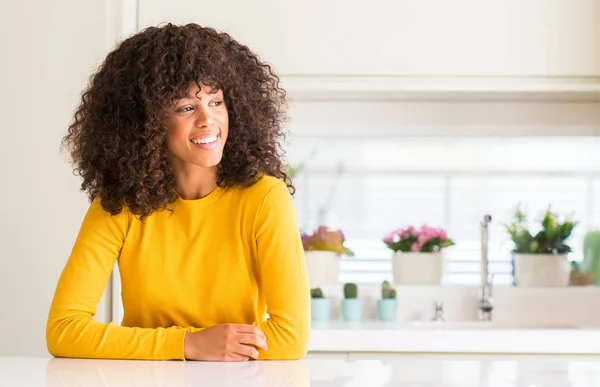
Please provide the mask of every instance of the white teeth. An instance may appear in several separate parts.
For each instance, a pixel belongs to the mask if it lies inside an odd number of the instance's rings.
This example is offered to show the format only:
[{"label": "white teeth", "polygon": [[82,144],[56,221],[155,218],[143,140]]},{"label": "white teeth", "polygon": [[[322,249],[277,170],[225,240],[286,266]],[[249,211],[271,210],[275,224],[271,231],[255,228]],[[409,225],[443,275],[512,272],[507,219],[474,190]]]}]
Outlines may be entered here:
[{"label": "white teeth", "polygon": [[191,141],[196,144],[198,144],[205,143],[203,144],[215,142],[217,138],[217,136],[210,136],[212,137],[208,137],[201,139],[192,139]]}]

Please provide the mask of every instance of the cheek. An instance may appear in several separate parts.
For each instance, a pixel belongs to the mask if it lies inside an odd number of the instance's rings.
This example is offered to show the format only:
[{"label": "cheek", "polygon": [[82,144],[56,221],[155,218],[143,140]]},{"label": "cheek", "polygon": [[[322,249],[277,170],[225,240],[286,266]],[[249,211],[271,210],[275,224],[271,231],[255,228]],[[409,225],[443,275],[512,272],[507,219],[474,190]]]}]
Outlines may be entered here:
[{"label": "cheek", "polygon": [[172,128],[169,128],[166,132],[165,137],[166,145],[169,147],[173,147],[176,143],[176,138],[177,138],[176,134]]},{"label": "cheek", "polygon": [[225,140],[228,138],[229,130],[228,119],[226,118],[224,119],[223,119],[220,125],[221,133],[221,137],[224,141]]},{"label": "cheek", "polygon": [[167,130],[165,136],[166,145],[169,150],[173,151],[176,149],[181,148],[184,143],[189,139],[187,133],[181,125],[171,124]]}]

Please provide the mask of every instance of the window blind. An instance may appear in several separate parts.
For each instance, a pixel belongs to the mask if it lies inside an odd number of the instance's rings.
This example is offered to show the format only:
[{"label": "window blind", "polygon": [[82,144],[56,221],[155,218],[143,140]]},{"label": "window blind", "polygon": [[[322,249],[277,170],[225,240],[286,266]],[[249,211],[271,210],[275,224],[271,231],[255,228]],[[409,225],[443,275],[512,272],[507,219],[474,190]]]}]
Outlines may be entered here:
[{"label": "window blind", "polygon": [[[573,249],[570,259],[582,260],[582,239],[588,230],[600,227],[600,172],[596,163],[600,150],[597,138],[539,138],[417,139],[391,138],[369,142],[364,139],[301,139],[290,144],[290,160],[296,156],[296,165],[303,164],[305,169],[293,179],[298,193],[294,197],[302,231],[309,231],[321,223],[343,230],[349,247],[356,252],[355,257],[342,258],[339,282],[376,283],[391,278],[391,253],[382,242],[383,236],[397,228],[425,224],[446,229],[457,245],[446,250],[447,263],[444,282],[448,284],[477,284],[479,280],[481,248],[480,223],[486,213],[493,215],[489,230],[489,267],[496,284],[513,284],[512,244],[502,224],[510,221],[518,202],[526,209],[533,227],[548,205],[562,215],[572,215],[579,223],[569,241]],[[300,155],[311,155],[304,163]],[[467,143],[478,146],[463,146]]]}]

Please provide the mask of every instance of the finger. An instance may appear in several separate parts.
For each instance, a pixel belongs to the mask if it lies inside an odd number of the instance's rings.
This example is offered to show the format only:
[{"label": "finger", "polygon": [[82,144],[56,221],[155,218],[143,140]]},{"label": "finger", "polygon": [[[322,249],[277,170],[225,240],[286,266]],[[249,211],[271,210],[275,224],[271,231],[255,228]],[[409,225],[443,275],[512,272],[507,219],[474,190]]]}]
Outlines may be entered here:
[{"label": "finger", "polygon": [[249,334],[255,334],[259,336],[262,336],[266,338],[266,336],[263,331],[256,327],[252,325],[242,324],[231,324],[231,325],[238,333]]},{"label": "finger", "polygon": [[240,334],[238,341],[239,342],[243,344],[250,345],[254,345],[264,350],[267,350],[268,348],[266,341],[266,338],[252,334]]},{"label": "finger", "polygon": [[230,362],[245,362],[250,360],[249,356],[247,356],[235,353],[231,353],[225,357],[223,361]]},{"label": "finger", "polygon": [[247,345],[242,344],[238,344],[233,351],[233,353],[251,358],[252,359],[256,359],[259,357],[259,353],[257,349],[255,347]]}]

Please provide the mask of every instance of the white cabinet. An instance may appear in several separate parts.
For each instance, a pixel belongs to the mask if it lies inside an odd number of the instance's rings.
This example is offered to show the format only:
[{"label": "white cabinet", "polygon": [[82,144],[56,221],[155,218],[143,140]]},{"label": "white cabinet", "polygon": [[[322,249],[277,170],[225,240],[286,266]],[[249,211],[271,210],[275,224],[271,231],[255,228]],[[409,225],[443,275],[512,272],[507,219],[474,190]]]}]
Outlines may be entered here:
[{"label": "white cabinet", "polygon": [[237,40],[249,46],[265,60],[272,64],[288,90],[316,95],[321,92],[337,92],[337,96],[346,96],[353,91],[384,97],[389,93],[492,92],[497,94],[509,92],[562,93],[589,93],[584,96],[600,96],[600,2],[596,0],[417,0],[383,0],[368,2],[360,0],[319,0],[285,1],[278,0],[222,1],[171,0],[168,4],[158,0],[140,1],[138,12],[139,28],[169,21],[175,23],[194,22],[228,32]]},{"label": "white cabinet", "polygon": [[473,75],[496,76],[583,76],[600,75],[600,3],[595,0],[452,0],[384,0],[369,2],[358,0],[311,0],[295,1],[265,0],[225,2],[220,1],[172,0],[167,4],[158,0],[146,0],[140,3],[139,14],[140,27],[171,21],[176,23],[192,21],[230,32],[237,39],[261,54],[265,60],[272,62],[282,75],[366,75],[377,76],[400,75],[469,76]]}]

